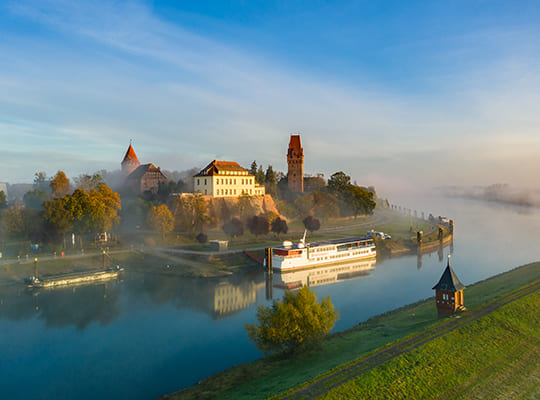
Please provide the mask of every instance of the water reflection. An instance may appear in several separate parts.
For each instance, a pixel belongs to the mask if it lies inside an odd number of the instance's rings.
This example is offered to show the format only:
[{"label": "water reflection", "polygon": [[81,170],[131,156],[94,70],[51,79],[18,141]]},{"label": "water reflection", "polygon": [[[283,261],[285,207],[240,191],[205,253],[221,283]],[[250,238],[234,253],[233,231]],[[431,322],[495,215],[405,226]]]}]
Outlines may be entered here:
[{"label": "water reflection", "polygon": [[[272,285],[267,284],[266,288],[274,286],[285,289],[295,289],[304,286],[312,287],[329,284],[360,277],[368,276],[370,271],[375,269],[376,259],[370,259],[357,262],[339,264],[323,267],[319,267],[287,272],[276,272],[267,276],[267,280],[272,281]],[[267,299],[269,297],[267,292]]]},{"label": "water reflection", "polygon": [[21,320],[36,318],[44,320],[47,327],[63,327],[72,325],[81,330],[86,329],[91,323],[110,324],[122,314],[122,306],[119,300],[122,290],[127,295],[130,303],[172,304],[177,308],[186,308],[202,311],[216,320],[236,314],[257,302],[257,292],[265,286],[263,272],[234,275],[230,277],[212,279],[204,278],[189,278],[160,274],[135,274],[131,275],[127,274],[124,282],[115,281],[99,284],[49,289],[30,289],[20,285],[0,287],[0,317],[12,320]]},{"label": "water reflection", "polygon": [[32,318],[44,319],[46,327],[63,327],[71,325],[82,331],[94,322],[104,325],[110,324],[122,313],[118,301],[120,290],[119,282],[109,282],[104,284],[100,284],[50,289],[30,289],[20,285],[9,286],[0,288],[0,317],[12,320],[22,320]]},{"label": "water reflection", "polygon": [[189,278],[167,274],[147,274],[126,278],[126,291],[129,296],[137,297],[141,301],[157,304],[169,304],[179,309],[187,308],[204,312],[216,320],[233,315],[247,308],[257,302],[257,292],[265,286],[263,271],[256,271],[250,273],[233,275],[223,278]]}]

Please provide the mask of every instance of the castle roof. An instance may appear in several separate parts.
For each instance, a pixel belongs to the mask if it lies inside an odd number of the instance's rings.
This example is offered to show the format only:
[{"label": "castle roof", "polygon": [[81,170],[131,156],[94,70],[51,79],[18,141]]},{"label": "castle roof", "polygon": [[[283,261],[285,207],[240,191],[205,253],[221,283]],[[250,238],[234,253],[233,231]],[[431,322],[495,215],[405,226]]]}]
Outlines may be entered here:
[{"label": "castle roof", "polygon": [[131,144],[130,144],[128,149],[122,162],[122,164],[126,163],[127,162],[135,162],[140,163],[136,154]]},{"label": "castle roof", "polygon": [[435,290],[441,290],[445,291],[456,292],[464,289],[465,287],[459,280],[450,265],[449,258],[448,263],[446,268],[443,273],[439,281],[432,289]]},{"label": "castle roof", "polygon": [[247,175],[250,173],[236,162],[228,161],[220,161],[214,160],[209,164],[197,174],[196,173],[195,177],[205,176],[220,175]]},{"label": "castle roof", "polygon": [[301,144],[300,135],[291,135],[289,144],[288,155],[290,155],[293,151],[298,155],[303,155],[303,150]]},{"label": "castle roof", "polygon": [[146,173],[151,172],[157,172],[164,176],[159,167],[157,167],[151,163],[148,164],[140,165],[133,171],[128,175],[127,179],[129,180],[136,179],[138,180],[142,178]]}]

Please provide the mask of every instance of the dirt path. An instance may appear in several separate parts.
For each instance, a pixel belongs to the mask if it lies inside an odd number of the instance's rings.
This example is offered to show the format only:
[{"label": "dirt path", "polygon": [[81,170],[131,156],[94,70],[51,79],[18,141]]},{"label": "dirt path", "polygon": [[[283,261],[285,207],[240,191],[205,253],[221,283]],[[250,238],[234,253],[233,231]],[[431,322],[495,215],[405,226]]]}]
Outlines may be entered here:
[{"label": "dirt path", "polygon": [[307,399],[314,399],[341,385],[378,366],[385,362],[414,349],[421,345],[472,322],[492,312],[509,303],[522,298],[540,289],[540,281],[537,281],[532,284],[503,296],[481,307],[464,314],[459,318],[453,318],[442,324],[422,332],[407,340],[398,343],[378,352],[351,365],[344,369],[327,376],[315,383],[299,390],[282,398],[283,399],[294,399],[298,398]]}]

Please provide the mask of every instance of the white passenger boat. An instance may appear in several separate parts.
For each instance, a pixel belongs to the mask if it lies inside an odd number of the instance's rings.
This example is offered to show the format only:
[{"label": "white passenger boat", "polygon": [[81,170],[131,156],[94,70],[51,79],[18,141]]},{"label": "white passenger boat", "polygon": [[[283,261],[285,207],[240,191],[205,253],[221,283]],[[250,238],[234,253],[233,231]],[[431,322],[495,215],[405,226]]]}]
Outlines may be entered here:
[{"label": "white passenger boat", "polygon": [[297,245],[289,241],[282,242],[284,246],[273,248],[273,268],[282,271],[316,267],[331,264],[350,262],[356,260],[376,257],[376,252],[375,245],[372,239],[364,239],[337,241],[332,241],[313,243],[306,243],[305,239],[306,233]]}]

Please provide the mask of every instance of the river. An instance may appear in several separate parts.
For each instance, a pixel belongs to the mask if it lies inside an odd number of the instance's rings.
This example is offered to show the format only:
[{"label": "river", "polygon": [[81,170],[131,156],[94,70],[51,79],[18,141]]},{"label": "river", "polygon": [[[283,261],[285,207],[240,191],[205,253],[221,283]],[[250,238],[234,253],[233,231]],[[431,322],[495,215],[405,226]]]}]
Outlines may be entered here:
[{"label": "river", "polygon": [[[111,398],[150,399],[195,383],[208,375],[262,356],[247,339],[244,325],[254,321],[257,304],[269,304],[264,272],[255,271],[228,278],[205,279],[173,278],[169,275],[133,273],[128,268],[122,281],[53,290],[30,291],[21,286],[0,287],[0,392],[5,399],[80,399]],[[460,280],[466,285],[529,262],[540,260],[540,251],[537,245],[540,234],[540,210],[533,208],[523,208],[463,199],[445,199],[434,197],[408,198],[404,196],[392,202],[422,213],[446,216],[455,220],[456,232],[452,246],[418,259],[416,255],[359,265],[349,277],[313,287],[319,298],[329,296],[341,315],[334,331],[347,329],[372,316],[433,295],[432,286],[438,281],[446,262],[446,255],[452,252],[451,263]],[[271,294],[274,299],[282,296],[283,290],[274,286]],[[329,273],[329,282],[337,275]]]}]

